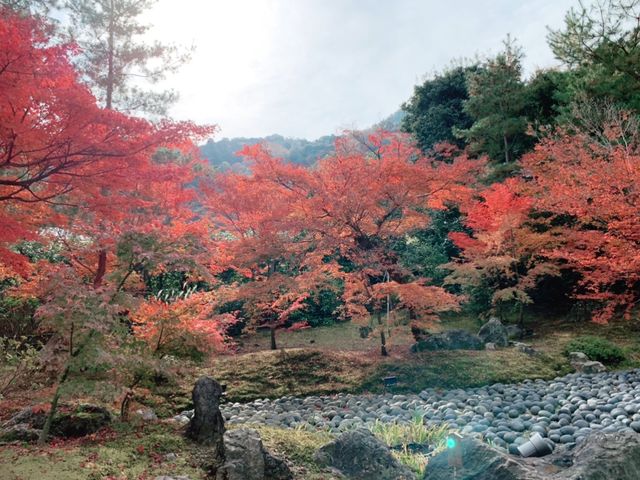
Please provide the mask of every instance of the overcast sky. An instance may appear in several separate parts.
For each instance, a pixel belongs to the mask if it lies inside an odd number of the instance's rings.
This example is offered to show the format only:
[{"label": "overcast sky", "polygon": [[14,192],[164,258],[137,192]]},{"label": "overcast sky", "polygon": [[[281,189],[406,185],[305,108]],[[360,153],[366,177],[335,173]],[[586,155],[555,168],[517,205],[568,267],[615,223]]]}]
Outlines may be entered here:
[{"label": "overcast sky", "polygon": [[196,46],[193,60],[165,83],[180,92],[181,98],[171,113],[176,118],[216,124],[221,128],[217,138],[240,136],[263,136],[274,133],[311,139],[347,128],[365,128],[394,112],[412,94],[413,86],[429,74],[442,69],[453,59],[497,52],[507,34],[514,36],[524,48],[526,73],[556,64],[545,40],[548,27],[561,27],[564,14],[578,0],[205,0],[160,0],[144,20],[155,26],[150,34],[167,42]]}]

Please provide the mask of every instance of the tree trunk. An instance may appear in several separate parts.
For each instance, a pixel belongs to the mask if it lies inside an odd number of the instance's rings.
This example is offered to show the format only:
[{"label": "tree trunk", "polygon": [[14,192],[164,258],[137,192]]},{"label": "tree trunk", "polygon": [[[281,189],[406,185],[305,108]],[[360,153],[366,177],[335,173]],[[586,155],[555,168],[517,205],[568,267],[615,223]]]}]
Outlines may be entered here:
[{"label": "tree trunk", "polygon": [[276,335],[276,326],[271,324],[270,329],[270,339],[271,343],[270,348],[272,350],[277,350]]},{"label": "tree trunk", "polygon": [[524,337],[524,304],[520,302],[519,309],[519,319],[518,321],[520,329],[519,339],[522,340]]},{"label": "tree trunk", "polygon": [[125,394],[121,403],[120,408],[120,418],[122,422],[128,422],[129,418],[129,411],[130,403],[134,393],[130,390],[125,393]]},{"label": "tree trunk", "polygon": [[503,135],[503,140],[505,152],[505,163],[510,163],[509,143],[506,135]]},{"label": "tree trunk", "polygon": [[383,313],[379,312],[376,314],[380,328],[381,352],[381,356],[388,356],[388,352],[386,346],[386,342],[385,329],[383,325],[382,318],[382,314]]},{"label": "tree trunk", "polygon": [[61,393],[61,389],[68,376],[70,368],[70,359],[58,380],[58,384],[51,403],[50,410],[48,414],[44,425],[37,442],[39,446],[40,445],[44,445],[47,440],[53,419],[57,410],[59,400]]},{"label": "tree trunk", "polygon": [[[80,343],[75,351],[70,350],[68,359],[64,369],[59,378],[57,387],[53,397],[48,415],[38,440],[38,445],[44,445],[48,437],[52,422],[56,412],[62,388],[69,374],[71,367],[71,363],[74,357],[77,357],[91,340],[95,333],[93,329],[84,341]],[[70,334],[70,344],[73,345],[73,328]]]},{"label": "tree trunk", "polygon": [[105,249],[101,249],[98,254],[98,265],[96,273],[94,278],[93,285],[95,289],[101,286],[103,280],[106,273],[107,259],[107,252]]},{"label": "tree trunk", "polygon": [[112,109],[114,84],[115,83],[114,74],[115,38],[115,32],[114,17],[115,13],[114,0],[110,1],[109,23],[108,52],[108,66],[106,90],[105,107],[110,110]]},{"label": "tree trunk", "polygon": [[381,356],[388,356],[388,352],[386,346],[386,340],[384,331],[383,328],[380,332],[381,344]]}]

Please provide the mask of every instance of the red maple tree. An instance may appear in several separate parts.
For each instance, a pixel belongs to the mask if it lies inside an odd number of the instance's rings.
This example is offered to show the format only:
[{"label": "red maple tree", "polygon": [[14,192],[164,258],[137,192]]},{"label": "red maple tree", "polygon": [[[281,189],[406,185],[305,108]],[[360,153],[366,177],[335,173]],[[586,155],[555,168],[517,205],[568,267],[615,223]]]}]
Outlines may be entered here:
[{"label": "red maple tree", "polygon": [[546,233],[535,232],[527,224],[533,203],[533,199],[522,194],[520,181],[514,179],[508,179],[502,183],[494,184],[478,193],[477,197],[461,205],[461,210],[465,216],[465,225],[471,229],[473,233],[451,232],[450,237],[461,250],[460,258],[444,266],[452,270],[445,282],[452,284],[490,288],[492,292],[491,302],[499,315],[503,304],[516,304],[519,308],[519,320],[522,327],[524,309],[524,305],[532,303],[530,293],[536,286],[539,279],[544,276],[557,274],[557,268],[543,256],[543,249],[548,245],[549,237]]},{"label": "red maple tree", "polygon": [[[169,202],[176,206],[177,200],[185,200],[184,193],[170,187],[174,184],[182,186],[190,179],[185,166],[161,165],[152,158],[159,147],[191,148],[191,140],[207,135],[213,130],[209,127],[200,127],[188,122],[177,123],[165,121],[156,123],[100,108],[87,88],[81,84],[69,58],[75,50],[74,45],[51,42],[48,26],[40,19],[24,17],[4,8],[0,17],[0,42],[3,46],[0,56],[0,235],[1,261],[4,269],[19,273],[25,273],[26,262],[7,248],[15,241],[35,236],[46,226],[50,232],[62,226],[67,236],[83,229],[83,239],[90,238],[90,243],[82,242],[85,252],[91,244],[98,261],[82,262],[92,272],[94,285],[99,286],[105,277],[108,252],[118,235],[145,212],[157,213]],[[169,216],[177,218],[175,209],[155,216],[155,224],[161,224]],[[146,225],[153,222],[147,214]]]},{"label": "red maple tree", "polygon": [[539,143],[534,152],[523,158],[523,165],[533,178],[527,185],[528,192],[534,197],[536,210],[550,214],[549,223],[555,242],[547,248],[549,256],[556,259],[565,268],[573,269],[582,275],[575,294],[576,298],[596,302],[601,307],[595,312],[593,320],[604,323],[619,311],[628,317],[640,299],[640,157],[638,151],[621,142],[604,145],[582,136],[562,134]]},{"label": "red maple tree", "polygon": [[[218,210],[222,229],[230,235],[227,243],[233,259],[250,258],[249,264],[242,262],[245,268],[262,263],[268,269],[268,259],[288,262],[294,257],[297,272],[305,281],[295,280],[305,286],[327,277],[340,279],[344,284],[345,317],[369,323],[372,315],[378,318],[382,354],[386,354],[386,337],[382,314],[392,297],[396,307],[414,311],[425,322],[433,320],[439,312],[458,308],[456,297],[422,279],[413,278],[400,264],[391,247],[393,241],[428,222],[427,208],[443,208],[447,202],[470,194],[467,185],[483,163],[462,157],[449,162],[439,162],[423,157],[406,136],[381,132],[366,138],[348,135],[337,141],[335,154],[320,160],[314,169],[295,166],[273,157],[261,146],[247,148],[241,153],[250,159],[252,173],[247,177],[225,176],[215,186],[216,194],[209,203]],[[230,202],[234,203],[235,209],[220,208]],[[299,296],[291,304],[299,304]]]},{"label": "red maple tree", "polygon": [[[205,195],[204,206],[211,215],[217,244],[216,265],[218,269],[234,270],[237,275],[231,286],[216,289],[218,305],[230,302],[242,302],[244,314],[251,318],[251,326],[269,328],[271,335],[271,349],[277,348],[276,330],[284,326],[293,312],[304,308],[309,292],[322,282],[321,276],[303,267],[305,243],[296,238],[298,225],[291,222],[293,201],[297,194],[290,190],[285,184],[308,174],[303,168],[285,164],[275,159],[260,145],[246,148],[242,153],[253,161],[253,175],[243,175],[230,172],[219,174],[208,184],[203,184]],[[264,174],[271,174],[270,165],[275,169],[283,168],[283,176],[275,182]]]}]

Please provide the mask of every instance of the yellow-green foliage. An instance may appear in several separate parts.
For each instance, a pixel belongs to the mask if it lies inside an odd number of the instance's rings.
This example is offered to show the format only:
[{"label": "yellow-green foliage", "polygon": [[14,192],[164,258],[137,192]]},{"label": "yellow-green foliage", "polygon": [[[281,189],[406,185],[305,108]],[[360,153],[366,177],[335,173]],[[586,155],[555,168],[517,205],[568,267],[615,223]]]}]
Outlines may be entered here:
[{"label": "yellow-green foliage", "polygon": [[297,349],[266,351],[246,354],[232,358],[222,357],[215,360],[210,371],[204,370],[200,374],[210,374],[222,383],[227,384],[227,397],[229,401],[247,401],[263,397],[275,398],[287,395],[316,395],[355,391],[362,383],[372,368],[366,357],[350,352],[343,352]]},{"label": "yellow-green foliage", "polygon": [[259,431],[265,447],[275,455],[286,458],[292,464],[292,471],[296,480],[338,480],[335,476],[319,467],[314,461],[313,457],[315,452],[322,446],[334,440],[335,437],[326,431],[307,431],[299,428],[295,429],[287,429],[262,425],[242,425],[239,427],[247,427],[254,428]]},{"label": "yellow-green foliage", "polygon": [[425,453],[413,452],[410,445],[429,445],[436,449],[442,448],[446,439],[449,429],[446,424],[438,427],[429,427],[424,425],[422,416],[417,415],[409,422],[396,422],[386,423],[377,421],[372,425],[371,430],[376,436],[390,447],[394,447],[392,453],[399,461],[418,474],[420,478],[422,477],[428,462],[428,457]]},{"label": "yellow-green foliage", "polygon": [[301,429],[284,429],[260,425],[252,427],[257,429],[260,433],[265,445],[274,451],[279,453],[295,463],[309,464],[313,462],[313,455],[320,447],[334,440],[333,436],[327,432],[323,431],[316,431],[312,432]]},{"label": "yellow-green foliage", "polygon": [[409,422],[395,422],[385,423],[377,420],[370,429],[373,433],[390,447],[403,446],[410,444],[425,444],[437,446],[444,442],[449,430],[447,425],[443,425],[439,427],[429,427],[424,425],[422,416],[417,415]]},{"label": "yellow-green foliage", "polygon": [[392,451],[393,456],[401,463],[416,473],[420,479],[423,477],[428,463],[428,458],[426,454],[412,452],[404,447],[401,451],[396,450]]}]

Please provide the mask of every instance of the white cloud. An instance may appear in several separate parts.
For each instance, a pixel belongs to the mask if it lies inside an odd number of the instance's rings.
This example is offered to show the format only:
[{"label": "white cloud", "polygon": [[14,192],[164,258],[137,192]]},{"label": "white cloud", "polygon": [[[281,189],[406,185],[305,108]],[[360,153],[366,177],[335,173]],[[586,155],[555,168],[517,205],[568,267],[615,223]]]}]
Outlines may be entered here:
[{"label": "white cloud", "polygon": [[546,42],[546,25],[561,26],[564,11],[576,3],[572,0],[475,0],[450,0],[446,2],[427,0],[182,0],[161,0],[145,20],[154,25],[151,35],[164,41],[197,46],[192,61],[166,83],[181,93],[181,99],[172,112],[176,118],[194,120],[201,123],[217,123],[221,128],[221,136],[260,136],[274,133],[311,138],[334,132],[345,126],[367,127],[396,110],[411,94],[414,86],[424,75],[442,69],[451,59],[498,51],[507,32],[516,37],[525,49],[527,71],[555,64]]}]

